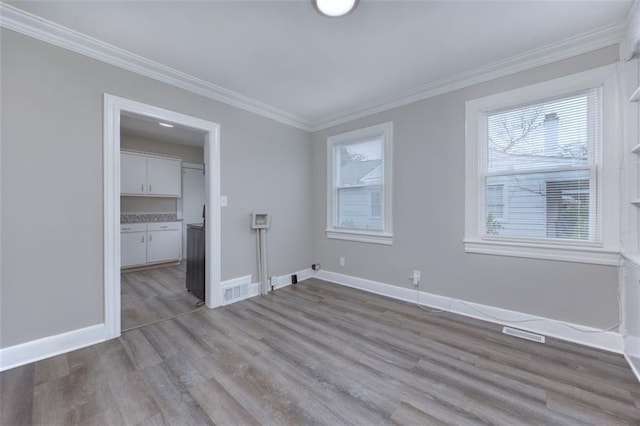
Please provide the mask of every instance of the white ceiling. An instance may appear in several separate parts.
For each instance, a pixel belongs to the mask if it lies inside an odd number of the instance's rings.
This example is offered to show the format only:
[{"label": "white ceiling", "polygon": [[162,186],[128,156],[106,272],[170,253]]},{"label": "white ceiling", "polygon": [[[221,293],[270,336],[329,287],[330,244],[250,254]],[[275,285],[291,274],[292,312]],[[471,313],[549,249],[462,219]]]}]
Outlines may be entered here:
[{"label": "white ceiling", "polygon": [[174,124],[171,128],[160,125],[158,120],[144,116],[128,113],[120,116],[121,132],[125,134],[144,137],[172,143],[202,148],[204,145],[205,136],[203,131],[196,130],[165,121],[166,124]]},{"label": "white ceiling", "polygon": [[319,16],[308,0],[272,1],[117,1],[72,1],[12,2],[13,6],[252,99],[292,114],[313,125],[361,110],[416,88],[438,82],[459,74],[541,48],[624,21],[632,5],[632,0],[584,1],[441,1],[361,0],[357,10],[344,18],[330,19]]}]

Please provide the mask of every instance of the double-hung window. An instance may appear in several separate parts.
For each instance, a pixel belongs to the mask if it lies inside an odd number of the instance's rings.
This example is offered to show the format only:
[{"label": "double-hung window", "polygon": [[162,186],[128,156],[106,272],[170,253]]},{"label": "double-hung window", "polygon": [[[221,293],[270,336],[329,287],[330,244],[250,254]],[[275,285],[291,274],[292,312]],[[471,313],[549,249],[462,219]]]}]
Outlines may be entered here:
[{"label": "double-hung window", "polygon": [[605,108],[605,97],[616,97],[606,76],[615,71],[609,67],[468,102],[467,106],[465,251],[594,263],[615,264],[618,250],[614,241],[605,237],[607,232],[617,228],[615,209],[620,203],[614,202],[616,165],[617,137],[614,130],[615,124],[611,109]]},{"label": "double-hung window", "polygon": [[391,183],[392,123],[389,122],[329,137],[327,141],[327,237],[331,238],[383,244],[392,244],[391,224]]}]

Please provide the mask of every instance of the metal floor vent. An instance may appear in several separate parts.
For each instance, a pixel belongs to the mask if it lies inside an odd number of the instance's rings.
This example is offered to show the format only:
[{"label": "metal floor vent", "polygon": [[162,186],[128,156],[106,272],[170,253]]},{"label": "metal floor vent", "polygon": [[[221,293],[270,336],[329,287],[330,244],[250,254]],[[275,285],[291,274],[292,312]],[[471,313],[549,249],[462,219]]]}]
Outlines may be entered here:
[{"label": "metal floor vent", "polygon": [[225,303],[233,300],[241,298],[245,298],[248,294],[248,284],[240,284],[235,286],[226,288],[224,290],[223,300]]},{"label": "metal floor vent", "polygon": [[536,342],[541,343],[545,343],[545,336],[525,331],[509,327],[503,327],[503,333],[509,335]]}]

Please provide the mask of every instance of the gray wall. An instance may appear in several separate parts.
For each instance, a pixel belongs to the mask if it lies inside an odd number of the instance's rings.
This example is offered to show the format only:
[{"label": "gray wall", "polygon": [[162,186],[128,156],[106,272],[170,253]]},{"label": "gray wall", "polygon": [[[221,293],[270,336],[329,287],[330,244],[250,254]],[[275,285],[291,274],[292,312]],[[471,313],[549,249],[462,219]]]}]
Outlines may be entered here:
[{"label": "gray wall", "polygon": [[[314,236],[314,261],[321,263],[324,269],[404,287],[411,287],[410,275],[414,268],[422,271],[420,290],[437,294],[565,321],[597,327],[608,327],[618,323],[617,288],[617,268],[583,264],[464,253],[464,187],[465,101],[612,63],[617,59],[617,47],[611,47],[549,65],[421,101],[357,120],[313,134]],[[394,122],[393,195],[394,244],[389,246],[326,239],[326,137],[386,121]],[[339,267],[339,257],[346,257],[346,266]]]},{"label": "gray wall", "polygon": [[310,137],[308,133],[47,44],[3,29],[1,33],[2,139],[1,171],[2,187],[2,243],[0,348],[97,324],[103,323],[103,96],[105,92],[212,121],[221,124],[222,193],[229,196],[229,206],[222,209],[222,278],[227,279],[247,274],[256,275],[255,237],[249,228],[249,213],[256,210],[273,213],[272,227],[269,231],[270,274],[283,274],[306,268],[311,262]]},{"label": "gray wall", "polygon": [[180,158],[185,162],[204,164],[204,152],[203,148],[157,140],[146,137],[121,133],[121,148],[146,152],[151,153],[155,153],[175,156]]}]

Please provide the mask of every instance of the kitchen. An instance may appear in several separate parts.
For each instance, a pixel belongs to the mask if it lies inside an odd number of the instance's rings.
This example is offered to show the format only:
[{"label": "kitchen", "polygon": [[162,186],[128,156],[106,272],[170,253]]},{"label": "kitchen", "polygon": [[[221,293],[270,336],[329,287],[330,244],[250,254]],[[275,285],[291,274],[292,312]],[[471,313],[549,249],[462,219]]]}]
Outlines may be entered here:
[{"label": "kitchen", "polygon": [[134,114],[122,114],[121,119],[121,183],[120,187],[121,249],[121,322],[123,331],[149,324],[197,309],[204,301],[204,225],[203,220],[205,197],[204,162],[204,135],[198,131]]}]

